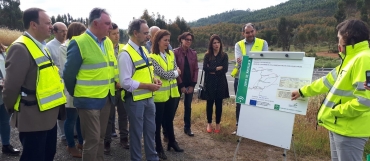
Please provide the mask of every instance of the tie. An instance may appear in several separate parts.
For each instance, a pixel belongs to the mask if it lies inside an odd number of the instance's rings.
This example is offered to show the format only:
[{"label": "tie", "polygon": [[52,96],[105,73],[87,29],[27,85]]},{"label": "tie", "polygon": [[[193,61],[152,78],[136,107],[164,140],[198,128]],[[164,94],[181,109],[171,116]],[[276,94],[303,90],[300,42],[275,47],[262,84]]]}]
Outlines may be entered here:
[{"label": "tie", "polygon": [[142,47],[141,46],[139,47],[140,53],[142,57],[145,61],[148,66],[148,60],[143,51]]}]

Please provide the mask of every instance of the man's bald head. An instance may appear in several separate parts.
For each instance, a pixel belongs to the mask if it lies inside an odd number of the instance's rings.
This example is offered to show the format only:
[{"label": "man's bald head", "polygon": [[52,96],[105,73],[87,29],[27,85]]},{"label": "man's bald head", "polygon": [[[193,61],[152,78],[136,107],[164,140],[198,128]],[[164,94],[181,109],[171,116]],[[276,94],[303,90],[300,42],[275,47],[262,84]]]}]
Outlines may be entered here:
[{"label": "man's bald head", "polygon": [[149,28],[149,31],[150,41],[153,42],[156,31],[157,33],[160,29],[160,28],[156,26],[153,26]]},{"label": "man's bald head", "polygon": [[57,22],[53,24],[53,32],[55,36],[55,37],[59,42],[64,43],[64,42],[66,39],[67,31],[67,27],[64,23],[60,22]]}]

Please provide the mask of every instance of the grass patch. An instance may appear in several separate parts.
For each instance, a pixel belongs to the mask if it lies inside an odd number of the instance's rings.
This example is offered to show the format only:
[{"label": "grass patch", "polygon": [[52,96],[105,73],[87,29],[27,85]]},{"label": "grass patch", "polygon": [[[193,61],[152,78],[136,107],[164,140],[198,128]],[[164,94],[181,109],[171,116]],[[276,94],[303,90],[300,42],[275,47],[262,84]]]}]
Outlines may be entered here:
[{"label": "grass patch", "polygon": [[1,43],[6,46],[12,45],[10,44],[15,41],[18,37],[22,35],[22,32],[21,32],[17,30],[10,30],[6,28],[0,28],[0,43]]},{"label": "grass patch", "polygon": [[[306,115],[296,115],[294,127],[293,132],[294,136],[294,146],[298,158],[310,156],[315,156],[326,159],[330,158],[330,146],[328,130],[318,125],[316,131],[316,120],[318,111],[322,101],[325,97],[325,95],[321,95],[310,98]],[[221,130],[220,134],[216,135],[211,135],[212,138],[219,141],[226,142],[234,143],[239,137],[231,134],[235,129],[235,122],[236,124],[235,115],[235,104],[234,99],[225,99],[223,102],[223,109],[221,121]],[[207,123],[206,114],[206,101],[199,100],[194,96],[192,104],[192,118],[191,123],[193,129],[199,129],[206,134],[206,127]],[[183,102],[181,101],[176,114],[174,122],[174,125],[178,127],[184,127],[183,119],[184,113]],[[365,147],[364,153],[364,157],[370,153],[370,143],[367,143]],[[215,126],[215,117],[213,114],[213,126]],[[294,152],[293,151],[293,147],[291,147],[290,153]]]}]

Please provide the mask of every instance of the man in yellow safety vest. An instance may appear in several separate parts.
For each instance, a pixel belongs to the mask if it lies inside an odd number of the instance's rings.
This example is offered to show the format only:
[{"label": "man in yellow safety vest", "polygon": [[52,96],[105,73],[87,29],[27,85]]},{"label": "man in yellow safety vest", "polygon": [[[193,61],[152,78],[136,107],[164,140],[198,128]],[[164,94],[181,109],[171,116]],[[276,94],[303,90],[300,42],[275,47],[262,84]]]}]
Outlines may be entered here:
[{"label": "man in yellow safety vest", "polygon": [[67,59],[63,73],[63,77],[67,90],[70,95],[74,97],[74,106],[77,108],[80,119],[81,130],[84,141],[83,147],[82,160],[85,161],[100,161],[104,160],[104,139],[110,111],[112,105],[115,101],[115,89],[119,87],[118,79],[117,62],[114,53],[113,44],[107,37],[109,32],[112,28],[110,16],[105,9],[95,8],[90,12],[89,19],[89,26],[85,33],[75,37],[70,41],[67,50]]},{"label": "man in yellow safety vest", "polygon": [[[235,78],[234,83],[234,87],[235,95],[237,92],[237,88],[239,80],[239,68],[241,67],[242,57],[249,54],[250,51],[267,51],[268,49],[268,44],[265,40],[258,38],[255,37],[256,31],[255,27],[252,23],[248,23],[243,26],[242,31],[242,35],[246,38],[242,40],[241,40],[235,44],[235,55],[236,63],[235,67],[231,73],[231,76]],[[238,102],[236,105],[236,126],[238,126],[239,117],[240,109],[240,105]],[[232,134],[236,134],[235,130]]]},{"label": "man in yellow safety vest", "polygon": [[7,52],[6,63],[6,77],[3,92],[3,100],[8,112],[14,112],[11,121],[11,125],[17,127],[19,132],[19,138],[23,147],[23,151],[20,160],[54,160],[54,156],[56,152],[57,128],[56,124],[57,118],[62,119],[64,114],[66,99],[64,92],[64,86],[58,73],[58,69],[55,65],[50,54],[46,49],[44,40],[50,37],[52,26],[50,18],[41,8],[29,8],[23,12],[23,23],[26,31],[11,45]]}]

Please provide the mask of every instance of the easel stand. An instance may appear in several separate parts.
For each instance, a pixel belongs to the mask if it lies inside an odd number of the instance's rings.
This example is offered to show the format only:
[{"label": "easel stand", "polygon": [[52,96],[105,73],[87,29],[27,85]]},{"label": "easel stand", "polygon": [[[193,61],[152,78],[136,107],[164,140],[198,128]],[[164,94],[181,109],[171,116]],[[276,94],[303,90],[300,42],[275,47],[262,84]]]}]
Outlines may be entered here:
[{"label": "easel stand", "polygon": [[[244,66],[249,64],[249,67],[244,72],[250,70],[250,62],[253,63],[254,59],[260,59],[256,61],[265,61],[262,59],[275,59],[272,61],[280,60],[284,63],[290,63],[290,60],[295,60],[291,62],[303,61],[305,55],[304,52],[250,52],[248,56],[245,57],[249,63],[242,62],[242,69],[239,76],[238,92],[236,98],[236,102],[241,104],[240,114],[238,124],[237,135],[241,137],[237,141],[237,146],[234,154],[233,161],[237,161],[237,154],[239,150],[242,138],[246,138],[278,147],[284,149],[283,156],[284,160],[287,161],[287,152],[292,144],[295,155],[294,143],[294,139],[292,134],[294,125],[295,113],[288,112],[284,112],[278,109],[271,109],[259,107],[248,102],[246,102],[246,90],[249,94],[258,95],[260,94],[251,93],[257,90],[248,90],[248,82],[242,74],[246,75],[249,73],[243,73],[243,69]],[[254,77],[254,75],[248,75],[249,79]],[[239,93],[239,91],[245,91],[245,93]],[[265,60],[269,62],[273,60]],[[312,72],[313,70],[313,64],[312,66]],[[272,66],[267,68],[273,68]],[[301,73],[307,73],[306,71]],[[245,100],[243,102],[239,100]]]}]

